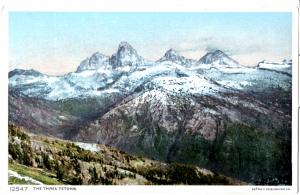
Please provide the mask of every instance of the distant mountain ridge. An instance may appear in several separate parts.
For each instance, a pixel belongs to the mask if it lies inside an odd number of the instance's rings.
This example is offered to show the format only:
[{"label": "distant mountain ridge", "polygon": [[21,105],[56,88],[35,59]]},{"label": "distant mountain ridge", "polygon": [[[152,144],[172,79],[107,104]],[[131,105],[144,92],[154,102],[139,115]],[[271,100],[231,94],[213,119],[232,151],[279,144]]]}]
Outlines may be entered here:
[{"label": "distant mountain ridge", "polygon": [[[81,61],[76,70],[75,73],[79,73],[88,70],[119,70],[127,72],[136,70],[136,68],[140,66],[151,65],[159,63],[167,62],[171,62],[187,67],[191,67],[201,65],[209,65],[215,67],[221,66],[230,68],[231,67],[235,68],[240,67],[244,67],[241,64],[227,55],[227,54],[222,51],[217,49],[212,51],[208,52],[198,60],[189,59],[181,55],[174,49],[170,49],[166,51],[163,57],[156,61],[152,61],[146,60],[141,56],[138,53],[128,42],[121,42],[118,47],[117,52],[109,56],[103,54],[99,52],[96,52],[82,61]],[[40,76],[42,73],[32,69],[30,70],[16,69],[9,72],[9,78],[17,74],[30,75]],[[258,65],[263,63],[273,65],[279,64],[285,65],[287,69],[292,65],[292,61],[284,59],[282,63],[280,62],[269,62],[265,61],[259,62],[257,67],[263,67],[263,65]],[[276,67],[280,68],[279,66]]]},{"label": "distant mountain ridge", "polygon": [[[177,77],[181,75],[191,79],[195,76],[198,78],[204,76],[207,83],[207,78],[215,80],[221,85],[224,85],[224,81],[217,81],[222,78],[211,72],[215,71],[219,74],[228,74],[239,73],[244,74],[249,73],[242,83],[236,83],[234,80],[226,82],[226,87],[240,89],[250,85],[254,77],[260,72],[259,69],[263,68],[271,71],[275,68],[281,68],[278,66],[259,66],[255,68],[249,68],[242,66],[223,52],[219,50],[209,52],[202,57],[198,61],[185,58],[186,57],[179,55],[174,49],[169,49],[158,61],[154,62],[148,61],[141,57],[133,47],[128,42],[121,42],[116,53],[110,57],[98,52],[94,53],[91,57],[87,58],[80,63],[76,71],[62,76],[49,76],[34,70],[25,70],[17,69],[9,72],[9,87],[16,88],[26,95],[33,97],[40,97],[53,100],[93,96],[101,96],[110,93],[122,93],[126,90],[129,94],[143,82],[152,80],[157,77],[165,78],[166,76]],[[291,71],[291,66],[286,62],[284,69],[285,73]],[[176,91],[183,87],[173,89]],[[155,84],[162,85],[156,82]],[[247,81],[249,78],[251,81]],[[215,86],[214,88],[220,88]]]},{"label": "distant mountain ridge", "polygon": [[[109,69],[116,69],[121,67],[128,66],[133,69],[140,65],[147,63],[144,58],[140,56],[137,52],[129,43],[125,42],[121,42],[116,53],[115,53],[110,57],[105,55],[98,52],[94,53],[90,58],[87,58],[81,62],[76,71],[76,74],[85,70],[96,70],[100,68]],[[215,50],[214,52],[209,52],[202,57],[201,57],[199,61],[194,60],[186,58],[178,54],[178,52],[173,49],[169,49],[157,62],[160,63],[166,61],[170,61],[182,65],[187,66],[191,66],[197,64],[215,64],[235,66],[239,66],[239,63],[231,58],[223,52],[219,50]]]}]

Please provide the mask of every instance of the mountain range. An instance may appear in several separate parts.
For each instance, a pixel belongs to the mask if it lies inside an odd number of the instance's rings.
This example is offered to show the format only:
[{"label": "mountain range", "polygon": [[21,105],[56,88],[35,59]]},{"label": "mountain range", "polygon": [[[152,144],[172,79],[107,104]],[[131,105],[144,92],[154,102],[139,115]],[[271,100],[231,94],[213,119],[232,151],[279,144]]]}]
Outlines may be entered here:
[{"label": "mountain range", "polygon": [[34,70],[26,70],[16,69],[9,72],[9,122],[25,128],[28,132],[41,135],[52,136],[63,139],[91,143],[105,144],[133,154],[169,163],[176,162],[197,165],[248,182],[260,184],[289,184],[291,180],[290,142],[291,138],[291,110],[292,62],[286,60],[280,63],[262,61],[255,67],[247,67],[243,66],[220,50],[209,52],[198,60],[192,60],[180,55],[174,50],[170,48],[158,61],[151,61],[144,59],[128,42],[121,42],[116,53],[109,56],[97,52],[81,62],[76,71],[60,76],[50,76]]}]

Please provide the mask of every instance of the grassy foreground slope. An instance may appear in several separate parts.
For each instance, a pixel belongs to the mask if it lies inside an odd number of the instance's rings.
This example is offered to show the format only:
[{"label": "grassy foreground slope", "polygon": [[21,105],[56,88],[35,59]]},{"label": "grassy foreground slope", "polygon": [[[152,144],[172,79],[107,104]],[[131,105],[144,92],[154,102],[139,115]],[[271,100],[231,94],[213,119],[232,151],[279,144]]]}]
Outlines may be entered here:
[{"label": "grassy foreground slope", "polygon": [[[130,155],[114,148],[103,145],[77,143],[49,137],[28,134],[20,127],[10,124],[9,127],[9,170],[13,171],[22,176],[28,177],[43,184],[54,185],[59,185],[63,184],[70,185],[121,185],[125,184],[146,185],[177,184],[200,185],[245,185],[246,183],[203,169],[197,166],[174,163],[170,164]],[[9,176],[9,184],[35,184],[21,178]]]}]

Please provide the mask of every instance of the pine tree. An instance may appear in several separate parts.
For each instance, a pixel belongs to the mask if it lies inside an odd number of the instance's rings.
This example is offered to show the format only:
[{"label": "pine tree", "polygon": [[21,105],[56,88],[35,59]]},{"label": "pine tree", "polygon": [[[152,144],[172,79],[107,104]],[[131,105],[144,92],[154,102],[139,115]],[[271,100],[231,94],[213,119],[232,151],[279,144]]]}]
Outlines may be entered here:
[{"label": "pine tree", "polygon": [[56,163],[56,175],[58,179],[58,180],[62,181],[64,176],[64,173],[62,167],[58,161]]},{"label": "pine tree", "polygon": [[99,183],[99,177],[97,171],[95,167],[91,168],[89,168],[89,172],[91,177],[90,182],[90,183],[95,184]]}]

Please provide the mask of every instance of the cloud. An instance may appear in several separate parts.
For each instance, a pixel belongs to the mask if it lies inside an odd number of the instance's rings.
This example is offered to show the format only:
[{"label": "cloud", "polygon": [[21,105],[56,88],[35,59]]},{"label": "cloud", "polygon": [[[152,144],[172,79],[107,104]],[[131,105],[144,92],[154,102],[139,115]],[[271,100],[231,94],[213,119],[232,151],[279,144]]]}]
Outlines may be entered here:
[{"label": "cloud", "polygon": [[280,60],[280,61],[284,58],[289,58],[290,52],[279,47],[276,42],[269,40],[261,40],[255,37],[245,39],[245,37],[221,36],[206,36],[198,38],[197,37],[181,40],[181,42],[173,43],[172,45],[180,54],[193,59],[198,59],[204,55],[205,53],[213,51],[218,49],[221,50],[238,61],[242,64],[249,65],[256,65],[258,61],[264,59],[268,59],[272,61]]}]

